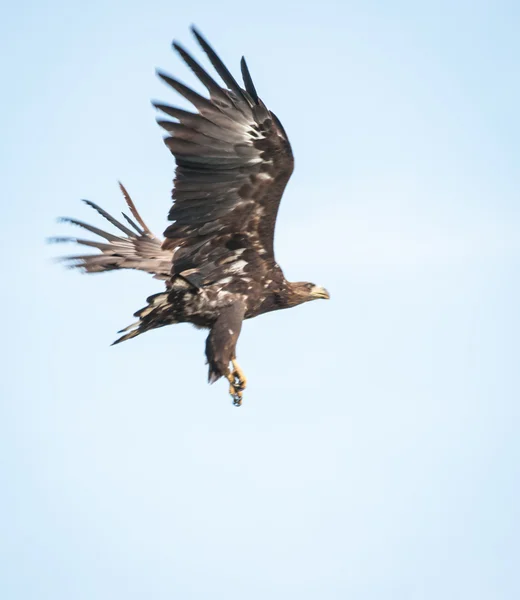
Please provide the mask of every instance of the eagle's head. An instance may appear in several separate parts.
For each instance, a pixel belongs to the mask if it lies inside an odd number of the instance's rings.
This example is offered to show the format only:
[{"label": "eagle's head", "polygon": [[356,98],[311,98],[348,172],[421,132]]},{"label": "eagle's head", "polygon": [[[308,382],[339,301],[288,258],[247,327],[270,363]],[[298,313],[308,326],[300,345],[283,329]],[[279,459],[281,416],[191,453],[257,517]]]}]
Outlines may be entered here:
[{"label": "eagle's head", "polygon": [[291,294],[290,302],[292,306],[294,306],[309,301],[319,299],[330,299],[330,296],[328,292],[325,288],[309,282],[293,282],[290,284]]}]

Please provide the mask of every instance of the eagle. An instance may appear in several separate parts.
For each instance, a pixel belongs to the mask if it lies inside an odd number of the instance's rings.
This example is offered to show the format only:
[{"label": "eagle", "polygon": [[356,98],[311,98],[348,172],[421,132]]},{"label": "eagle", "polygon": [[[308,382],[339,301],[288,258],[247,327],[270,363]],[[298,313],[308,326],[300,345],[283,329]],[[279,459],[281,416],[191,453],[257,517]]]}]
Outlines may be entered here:
[{"label": "eagle", "polygon": [[68,266],[91,274],[122,269],[134,269],[146,272],[165,282],[165,291],[149,296],[145,307],[135,313],[136,322],[119,332],[123,334],[114,344],[130,339],[150,330],[177,323],[189,323],[209,331],[205,347],[210,384],[224,376],[230,383],[229,391],[235,405],[241,406],[246,378],[236,359],[236,348],[243,321],[271,311],[290,308],[312,300],[329,298],[328,290],[309,282],[288,282],[275,259],[273,244],[276,219],[282,195],[293,171],[294,161],[289,139],[280,121],[258,96],[245,59],[241,59],[242,88],[196,27],[191,31],[223,83],[219,83],[175,40],[172,46],[207,90],[209,97],[201,95],[170,75],[157,71],[159,77],[192,105],[195,110],[191,111],[156,102],[152,103],[167,119],[159,117],[156,122],[166,130],[165,144],[175,158],[176,166],[172,195],[173,203],[168,215],[169,225],[164,232],[164,239],[157,238],[145,224],[124,186],[120,186],[132,217],[123,213],[124,222],[119,221],[93,202],[85,201],[118,230],[116,235],[73,218],[60,219],[99,236],[94,240],[72,237],[53,238],[59,242],[71,242],[99,250],[96,254],[68,256],[62,258]]}]

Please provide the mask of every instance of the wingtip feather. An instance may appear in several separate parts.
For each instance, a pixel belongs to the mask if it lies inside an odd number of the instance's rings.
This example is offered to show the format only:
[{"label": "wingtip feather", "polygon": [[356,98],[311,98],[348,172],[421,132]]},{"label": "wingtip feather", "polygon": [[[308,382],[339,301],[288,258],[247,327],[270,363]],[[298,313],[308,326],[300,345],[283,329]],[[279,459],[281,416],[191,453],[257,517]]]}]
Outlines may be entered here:
[{"label": "wingtip feather", "polygon": [[155,237],[147,226],[138,212],[128,192],[120,180],[118,183],[125,200],[130,211],[138,223],[143,229],[146,233],[152,237]]},{"label": "wingtip feather", "polygon": [[241,64],[241,70],[244,83],[246,90],[252,98],[256,104],[260,103],[259,102],[259,98],[255,87],[249,70],[247,64],[246,60],[244,56],[242,56],[240,66]]}]

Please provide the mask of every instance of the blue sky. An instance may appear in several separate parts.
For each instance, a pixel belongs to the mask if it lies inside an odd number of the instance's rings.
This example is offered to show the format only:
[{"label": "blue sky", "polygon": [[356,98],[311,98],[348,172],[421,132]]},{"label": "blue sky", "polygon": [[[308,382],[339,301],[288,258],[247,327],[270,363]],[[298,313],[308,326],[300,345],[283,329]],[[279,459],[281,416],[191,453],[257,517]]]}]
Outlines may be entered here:
[{"label": "blue sky", "polygon": [[[0,175],[2,183],[2,327],[0,397],[0,594],[3,600],[59,599],[313,599],[507,600],[519,597],[519,357],[520,169],[519,4],[499,1],[405,2],[238,3],[98,2],[12,3],[0,22],[3,89],[0,99]],[[169,48],[174,37],[201,56],[188,30],[195,22],[238,76],[240,55],[246,55],[258,92],[284,123],[296,155],[296,170],[282,202],[276,237],[276,255],[289,279],[314,281],[328,287],[333,298],[246,322],[239,344],[239,359],[250,381],[242,409],[232,407],[225,383],[207,386],[203,334],[186,325],[162,329],[112,349],[109,344],[160,284],[138,272],[89,277],[66,271],[51,260],[66,248],[44,245],[45,237],[68,232],[54,217],[65,215],[101,222],[79,199],[89,198],[115,214],[124,207],[116,182],[122,179],[151,228],[160,234],[165,226],[174,166],[155,123],[150,98],[180,103],[153,75],[157,66],[196,86],[192,75]]]}]

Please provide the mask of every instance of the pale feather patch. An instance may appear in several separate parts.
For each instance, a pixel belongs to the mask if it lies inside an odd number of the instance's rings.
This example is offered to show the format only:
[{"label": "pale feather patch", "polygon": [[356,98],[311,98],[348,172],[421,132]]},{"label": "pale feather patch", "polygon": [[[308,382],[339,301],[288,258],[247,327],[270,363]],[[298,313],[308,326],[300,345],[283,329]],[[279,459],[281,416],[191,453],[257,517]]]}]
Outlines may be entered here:
[{"label": "pale feather patch", "polygon": [[270,181],[274,179],[269,175],[270,174],[263,172],[261,172],[256,175],[256,178],[261,181]]},{"label": "pale feather patch", "polygon": [[225,277],[217,281],[218,284],[224,285],[229,283],[232,282],[233,278],[230,276],[226,277]]},{"label": "pale feather patch", "polygon": [[248,263],[244,260],[239,260],[229,266],[228,270],[233,273],[237,273],[241,272]]}]

